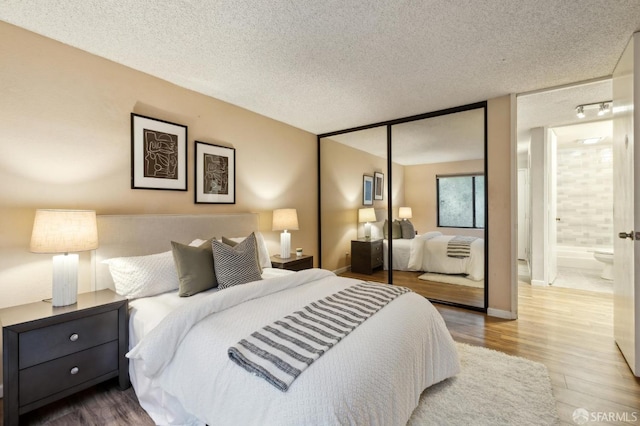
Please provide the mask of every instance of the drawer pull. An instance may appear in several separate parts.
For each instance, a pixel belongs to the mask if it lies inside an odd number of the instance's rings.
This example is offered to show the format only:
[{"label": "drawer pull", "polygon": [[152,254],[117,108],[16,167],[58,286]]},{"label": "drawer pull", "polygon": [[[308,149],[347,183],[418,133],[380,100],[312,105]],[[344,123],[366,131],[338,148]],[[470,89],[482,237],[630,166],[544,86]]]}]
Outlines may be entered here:
[{"label": "drawer pull", "polygon": [[76,366],[77,367],[73,367],[70,371],[70,374],[73,375],[77,374],[79,372],[79,368]]},{"label": "drawer pull", "polygon": [[75,334],[72,334],[69,338],[70,341],[74,342],[78,340],[79,339],[79,335],[77,333],[73,333]]}]

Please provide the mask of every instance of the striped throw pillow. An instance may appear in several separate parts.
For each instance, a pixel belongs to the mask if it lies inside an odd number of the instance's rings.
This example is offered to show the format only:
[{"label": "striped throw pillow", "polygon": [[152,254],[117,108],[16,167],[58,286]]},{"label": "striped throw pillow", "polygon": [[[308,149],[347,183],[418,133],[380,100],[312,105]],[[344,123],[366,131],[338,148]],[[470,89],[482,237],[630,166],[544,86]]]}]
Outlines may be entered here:
[{"label": "striped throw pillow", "polygon": [[222,289],[254,281],[261,280],[261,275],[260,268],[257,259],[256,239],[253,233],[243,241],[232,247],[216,240],[212,240],[212,247],[213,253],[215,274],[218,282],[218,288]]}]

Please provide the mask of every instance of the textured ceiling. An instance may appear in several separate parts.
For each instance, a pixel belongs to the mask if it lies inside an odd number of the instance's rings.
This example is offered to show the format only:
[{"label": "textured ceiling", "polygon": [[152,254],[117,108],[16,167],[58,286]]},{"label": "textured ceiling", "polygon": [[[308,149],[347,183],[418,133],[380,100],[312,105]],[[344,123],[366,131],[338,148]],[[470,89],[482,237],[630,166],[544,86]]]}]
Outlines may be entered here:
[{"label": "textured ceiling", "polygon": [[[471,110],[393,125],[392,130],[393,146],[392,150],[393,162],[403,165],[427,164],[478,159],[484,158],[484,108]],[[330,139],[383,158],[387,158],[387,128],[385,126],[371,129],[357,131],[331,137]]]},{"label": "textured ceiling", "polygon": [[511,93],[520,93],[610,75],[632,33],[640,29],[640,1],[634,0],[417,0],[395,1],[365,0],[290,0],[286,1],[234,0],[78,0],[74,1],[0,0],[0,19],[185,87],[245,108],[317,134],[467,104]]}]

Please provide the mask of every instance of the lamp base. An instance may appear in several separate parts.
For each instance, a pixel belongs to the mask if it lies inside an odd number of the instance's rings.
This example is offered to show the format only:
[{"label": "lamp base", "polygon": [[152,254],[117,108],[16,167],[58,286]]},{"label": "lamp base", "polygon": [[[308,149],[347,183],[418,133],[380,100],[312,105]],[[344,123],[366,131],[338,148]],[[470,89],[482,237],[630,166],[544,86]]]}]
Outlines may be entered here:
[{"label": "lamp base", "polygon": [[364,225],[364,228],[365,240],[370,240],[371,238],[371,224],[370,222],[366,222]]},{"label": "lamp base", "polygon": [[53,257],[53,271],[52,294],[52,307],[65,306],[77,303],[77,288],[78,266],[79,254],[62,254]]},{"label": "lamp base", "polygon": [[280,238],[281,250],[280,257],[284,259],[287,259],[291,257],[290,249],[291,247],[291,234],[289,233],[285,230],[285,231],[281,233]]}]

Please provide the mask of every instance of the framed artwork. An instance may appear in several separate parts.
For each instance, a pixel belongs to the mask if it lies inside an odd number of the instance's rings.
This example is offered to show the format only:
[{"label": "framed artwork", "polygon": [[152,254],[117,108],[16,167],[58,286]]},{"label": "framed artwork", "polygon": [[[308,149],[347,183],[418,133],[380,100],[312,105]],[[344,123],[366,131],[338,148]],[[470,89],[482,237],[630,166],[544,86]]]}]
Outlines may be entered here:
[{"label": "framed artwork", "polygon": [[195,141],[195,203],[206,203],[235,204],[235,148],[231,148],[197,141]]},{"label": "framed artwork", "polygon": [[373,200],[374,178],[368,175],[363,175],[363,205],[368,206],[373,205]]},{"label": "framed artwork", "polygon": [[384,174],[380,172],[375,172],[374,175],[374,199],[377,200],[383,200],[384,186]]},{"label": "framed artwork", "polygon": [[131,189],[151,189],[187,191],[187,126],[169,122],[131,113]]}]

